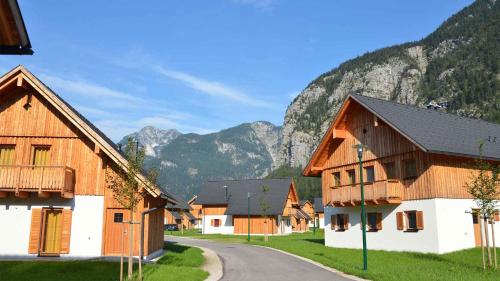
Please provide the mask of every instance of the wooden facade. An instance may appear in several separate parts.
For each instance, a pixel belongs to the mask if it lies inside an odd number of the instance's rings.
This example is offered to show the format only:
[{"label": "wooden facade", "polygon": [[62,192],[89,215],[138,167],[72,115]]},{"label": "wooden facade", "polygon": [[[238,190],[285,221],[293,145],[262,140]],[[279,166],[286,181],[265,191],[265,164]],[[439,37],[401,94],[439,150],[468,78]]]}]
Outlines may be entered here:
[{"label": "wooden facade", "polygon": [[[321,174],[322,182],[323,204],[342,207],[360,205],[360,175],[357,153],[353,146],[360,143],[364,144],[368,148],[363,151],[363,181],[365,185],[365,199],[367,204],[398,204],[405,200],[412,200],[436,198],[448,198],[467,199],[471,198],[465,186],[474,171],[472,159],[456,156],[426,153],[404,136],[354,100],[348,99],[338,114],[305,170],[304,175],[314,176]],[[367,169],[371,169],[373,177],[369,179]],[[353,172],[355,176],[353,183],[350,176]]]},{"label": "wooden facade", "polygon": [[[7,147],[13,156],[5,157],[0,166],[0,200],[14,196],[28,200],[33,196],[45,199],[52,197],[56,199],[69,200],[78,195],[97,196],[104,196],[102,255],[115,255],[121,253],[121,244],[122,222],[116,222],[115,213],[122,213],[123,220],[130,220],[130,214],[113,199],[112,192],[106,185],[106,173],[116,173],[115,169],[121,169],[127,162],[100,133],[58,97],[35,77],[20,65],[0,79],[0,152]],[[138,175],[138,183],[149,191],[133,215],[133,221],[141,221],[141,212],[155,207],[159,210],[145,215],[144,255],[146,255],[163,248],[163,210],[166,200],[159,197],[161,193],[158,189],[144,182],[144,177]],[[62,242],[59,253],[63,254],[69,252],[65,247],[66,235],[70,235],[65,230],[71,222],[71,214],[66,214],[66,208],[62,212],[62,217],[59,221],[55,213],[49,216],[44,215],[46,208],[33,211],[31,228],[30,253],[40,251],[41,239],[36,233],[41,233],[49,220],[60,224]],[[138,224],[135,228],[135,254],[138,254],[140,230]]]},{"label": "wooden facade", "polygon": [[[277,234],[278,232],[279,222],[275,216],[271,216],[266,218],[259,216],[250,216],[250,234]],[[233,216],[234,234],[248,234],[248,216]]]}]

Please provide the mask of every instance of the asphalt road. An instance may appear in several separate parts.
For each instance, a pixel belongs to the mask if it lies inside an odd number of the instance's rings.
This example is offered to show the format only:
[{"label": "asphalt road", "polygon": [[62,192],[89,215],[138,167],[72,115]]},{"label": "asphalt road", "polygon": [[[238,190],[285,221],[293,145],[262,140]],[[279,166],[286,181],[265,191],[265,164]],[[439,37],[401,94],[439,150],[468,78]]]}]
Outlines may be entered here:
[{"label": "asphalt road", "polygon": [[197,239],[188,239],[169,236],[164,239],[169,241],[190,246],[198,246],[207,248],[216,252],[222,260],[224,274],[221,280],[234,281],[310,281],[330,281],[334,280],[343,281],[352,280],[297,258],[269,249],[241,244],[229,243]]}]

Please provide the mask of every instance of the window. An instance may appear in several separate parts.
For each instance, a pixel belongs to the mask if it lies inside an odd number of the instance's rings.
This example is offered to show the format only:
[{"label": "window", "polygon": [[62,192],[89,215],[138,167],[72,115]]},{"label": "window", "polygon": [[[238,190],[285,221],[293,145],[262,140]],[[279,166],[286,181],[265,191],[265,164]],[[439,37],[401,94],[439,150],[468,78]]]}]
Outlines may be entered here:
[{"label": "window", "polygon": [[375,180],[375,174],[374,167],[372,166],[368,166],[364,168],[365,170],[366,178],[366,182],[371,183],[373,183]]},{"label": "window", "polygon": [[199,209],[198,212],[199,215],[202,215],[202,209]]},{"label": "window", "polygon": [[211,222],[211,226],[215,227],[219,227],[220,225],[220,219],[212,219]]},{"label": "window", "polygon": [[33,148],[33,152],[32,165],[37,166],[44,166],[49,165],[50,161],[50,146],[36,146]]},{"label": "window", "polygon": [[337,231],[343,231],[347,230],[349,226],[349,222],[348,215],[346,214],[338,214],[334,215],[331,215],[331,229]]},{"label": "window", "polygon": [[0,165],[13,165],[14,163],[14,158],[15,146],[13,145],[0,145]]},{"label": "window", "polygon": [[374,232],[378,231],[382,229],[382,213],[373,212],[369,212],[368,214],[367,212],[367,223],[368,231]]},{"label": "window", "polygon": [[114,220],[112,220],[116,223],[120,223],[123,222],[123,213],[114,213]]},{"label": "window", "polygon": [[333,172],[334,186],[339,186],[341,185],[340,180],[340,172],[335,172],[334,174]]},{"label": "window", "polygon": [[348,175],[348,181],[349,179],[348,183],[352,185],[354,185],[356,182],[355,170],[353,169],[347,171]]},{"label": "window", "polygon": [[384,167],[387,179],[396,179],[396,175],[395,162],[386,162],[388,163],[384,163]]},{"label": "window", "polygon": [[416,164],[416,160],[414,159],[403,160],[403,177],[404,179],[413,178],[417,176]]},{"label": "window", "polygon": [[409,211],[400,212],[396,213],[397,225],[397,229],[399,230],[403,230],[409,232],[414,232],[425,229],[424,228],[423,215],[422,211],[411,210]]}]

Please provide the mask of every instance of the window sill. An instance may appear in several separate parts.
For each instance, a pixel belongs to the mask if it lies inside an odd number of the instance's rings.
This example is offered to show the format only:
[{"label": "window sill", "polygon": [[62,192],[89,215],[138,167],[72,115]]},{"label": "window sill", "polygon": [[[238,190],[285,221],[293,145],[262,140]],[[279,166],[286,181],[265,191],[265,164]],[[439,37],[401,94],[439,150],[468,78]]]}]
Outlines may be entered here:
[{"label": "window sill", "polygon": [[413,232],[417,232],[420,230],[416,229],[407,229],[402,232],[407,232],[412,233]]},{"label": "window sill", "polygon": [[380,230],[378,229],[371,229],[367,230],[367,232],[377,232]]},{"label": "window sill", "polygon": [[337,229],[339,230],[335,230],[335,232],[344,232],[347,230],[343,229]]}]

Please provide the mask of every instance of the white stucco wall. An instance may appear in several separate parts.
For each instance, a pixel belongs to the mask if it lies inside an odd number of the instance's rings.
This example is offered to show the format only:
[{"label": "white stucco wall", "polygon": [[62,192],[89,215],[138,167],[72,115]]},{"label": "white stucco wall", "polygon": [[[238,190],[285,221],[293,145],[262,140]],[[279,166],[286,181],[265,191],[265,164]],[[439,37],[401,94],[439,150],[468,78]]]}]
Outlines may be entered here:
[{"label": "white stucco wall", "polygon": [[69,256],[78,256],[87,257],[100,256],[101,252],[103,227],[103,220],[104,196],[80,196],[76,195],[74,199],[74,207],[72,217],[70,252]]},{"label": "white stucco wall", "polygon": [[[284,217],[280,215],[278,217],[279,224],[278,229],[278,234],[281,235],[287,235],[292,233],[292,227],[290,219],[290,217]],[[287,223],[287,221],[288,219],[289,223]]]},{"label": "white stucco wall", "polygon": [[[233,219],[231,215],[204,215],[202,219],[202,234],[234,234],[234,227],[232,224]],[[220,226],[218,227],[211,226],[211,220],[214,219],[220,219],[221,221]]]},{"label": "white stucco wall", "polygon": [[322,218],[317,218],[318,220],[319,227],[320,229],[324,229],[325,227],[325,221],[324,217]]},{"label": "white stucco wall", "polygon": [[[459,199],[431,199],[427,200],[421,200],[405,201],[401,204],[396,206],[392,205],[366,206],[366,212],[382,212],[382,230],[375,232],[367,232],[367,245],[368,249],[441,253],[474,247],[475,241],[471,214],[465,212],[475,206],[473,200]],[[325,244],[332,247],[351,248],[362,248],[362,235],[360,217],[360,207],[337,208],[325,207]],[[406,232],[397,230],[396,212],[414,210],[423,211],[424,229],[417,232]],[[349,229],[343,232],[335,231],[331,229],[330,215],[340,213],[349,214]],[[496,240],[500,242],[500,224],[495,224]]]},{"label": "white stucco wall", "polygon": [[77,196],[70,200],[65,200],[58,198],[40,199],[33,194],[29,199],[23,199],[12,197],[0,199],[0,220],[5,227],[0,233],[0,256],[28,256],[28,252],[29,236],[31,224],[31,212],[32,208],[52,207],[59,208],[73,208],[70,247],[70,253],[64,256],[86,257],[87,256],[100,256],[102,240],[103,200],[103,196]]}]

